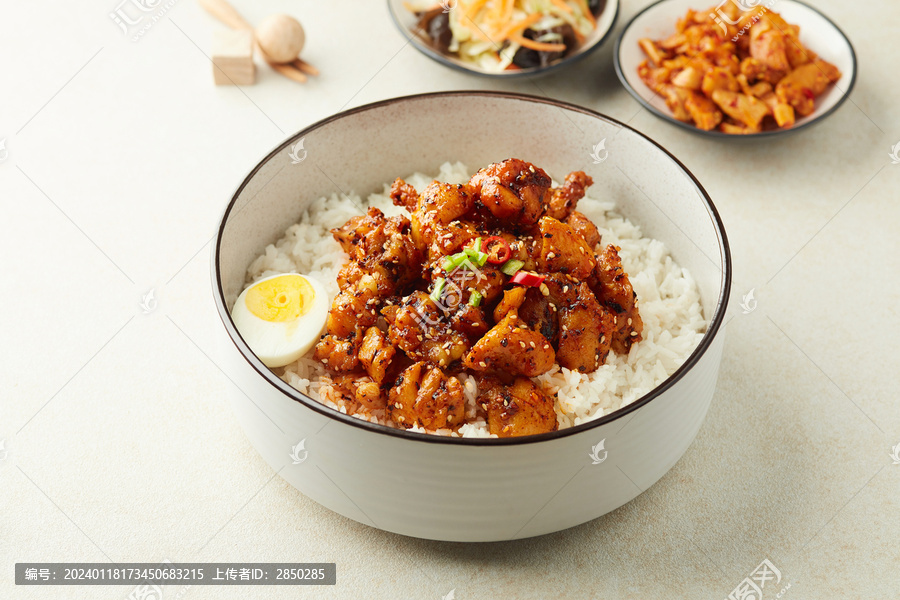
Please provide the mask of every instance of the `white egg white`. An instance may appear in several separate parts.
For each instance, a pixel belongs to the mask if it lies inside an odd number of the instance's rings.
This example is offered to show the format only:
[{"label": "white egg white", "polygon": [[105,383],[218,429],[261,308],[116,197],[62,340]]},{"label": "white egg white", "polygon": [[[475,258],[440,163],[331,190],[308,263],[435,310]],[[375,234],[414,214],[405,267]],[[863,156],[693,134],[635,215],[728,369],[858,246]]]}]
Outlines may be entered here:
[{"label": "white egg white", "polygon": [[324,329],[330,305],[327,292],[323,284],[314,278],[302,275],[314,290],[314,298],[311,306],[307,312],[294,321],[282,322],[270,322],[256,316],[248,308],[245,301],[248,291],[261,282],[283,275],[277,275],[257,281],[246,289],[238,298],[232,310],[232,319],[241,336],[253,352],[266,366],[271,368],[284,366],[293,362],[308,352],[317,342]]}]

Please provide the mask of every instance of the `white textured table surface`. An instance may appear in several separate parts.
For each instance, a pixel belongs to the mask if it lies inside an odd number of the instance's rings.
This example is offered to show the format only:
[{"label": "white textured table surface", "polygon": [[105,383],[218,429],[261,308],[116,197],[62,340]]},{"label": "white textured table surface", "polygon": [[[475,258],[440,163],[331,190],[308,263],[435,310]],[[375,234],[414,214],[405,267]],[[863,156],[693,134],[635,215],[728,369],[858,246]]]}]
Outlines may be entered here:
[{"label": "white textured table surface", "polygon": [[[900,169],[887,155],[900,137],[900,80],[896,75],[898,4],[891,1],[814,3],[844,28],[859,53],[859,79],[850,101],[822,124],[793,136],[756,143],[713,142],[664,123],[639,107],[614,78],[611,42],[575,68],[540,80],[500,84],[446,70],[404,43],[380,0],[239,3],[251,22],[278,11],[296,15],[308,29],[307,57],[323,75],[302,87],[261,68],[257,85],[241,89],[213,87],[208,53],[215,24],[192,0],[179,0],[137,43],[126,40],[109,17],[116,0],[84,2],[5,2],[0,21],[0,133],[9,153],[0,165],[1,328],[4,342],[0,386],[0,598],[126,598],[129,587],[15,587],[12,564],[27,561],[336,561],[339,575],[335,587],[167,587],[166,598],[442,598],[455,589],[455,598],[724,598],[766,558],[780,571],[781,581],[767,586],[763,597],[806,598],[896,598],[900,592],[900,468],[889,456],[900,437],[897,390],[900,289]],[[738,295],[754,288],[759,307],[747,315],[734,303],[716,398],[696,442],[668,475],[632,503],[594,522],[556,534],[520,542],[478,545],[437,543],[396,536],[347,520],[315,504],[284,483],[251,448],[224,400],[232,384],[216,365],[218,324],[209,295],[209,240],[230,192],[256,162],[288,134],[346,107],[409,93],[467,88],[514,90],[576,102],[628,123],[667,147],[697,175],[721,211],[731,240]],[[645,4],[626,0],[615,32]],[[153,288],[157,310],[144,315],[138,302]],[[378,152],[377,138],[358,140]]]}]

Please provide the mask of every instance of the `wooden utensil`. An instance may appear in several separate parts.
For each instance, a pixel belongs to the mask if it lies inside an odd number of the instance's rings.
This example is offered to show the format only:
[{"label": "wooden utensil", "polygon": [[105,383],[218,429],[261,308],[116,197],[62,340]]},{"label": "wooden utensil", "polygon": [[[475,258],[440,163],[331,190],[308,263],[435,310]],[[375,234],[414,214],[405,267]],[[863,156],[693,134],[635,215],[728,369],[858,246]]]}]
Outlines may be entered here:
[{"label": "wooden utensil", "polygon": [[[208,12],[226,25],[234,29],[244,29],[254,31],[253,26],[248,22],[225,0],[198,0],[199,4]],[[255,45],[261,56],[274,70],[286,77],[300,83],[306,82],[308,78],[303,72],[291,63],[279,63],[273,60],[260,46],[257,39]]]}]

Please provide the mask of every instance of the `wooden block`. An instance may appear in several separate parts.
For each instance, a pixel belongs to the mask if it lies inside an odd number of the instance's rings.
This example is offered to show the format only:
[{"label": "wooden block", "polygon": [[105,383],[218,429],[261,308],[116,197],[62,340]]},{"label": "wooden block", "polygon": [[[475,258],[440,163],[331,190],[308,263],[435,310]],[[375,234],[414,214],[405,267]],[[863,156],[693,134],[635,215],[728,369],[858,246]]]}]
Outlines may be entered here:
[{"label": "wooden block", "polygon": [[214,48],[212,56],[214,81],[216,85],[251,85],[255,83],[256,68],[253,59],[253,33],[247,30],[217,30],[214,34]]}]

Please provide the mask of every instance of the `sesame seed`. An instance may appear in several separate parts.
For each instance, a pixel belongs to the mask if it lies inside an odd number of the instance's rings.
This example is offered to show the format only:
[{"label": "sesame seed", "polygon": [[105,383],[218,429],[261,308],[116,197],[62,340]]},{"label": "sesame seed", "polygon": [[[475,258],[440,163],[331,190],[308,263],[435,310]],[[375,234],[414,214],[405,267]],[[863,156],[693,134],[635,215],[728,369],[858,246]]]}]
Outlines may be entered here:
[{"label": "sesame seed", "polygon": [[543,348],[545,349],[545,350],[550,348],[549,344],[544,344]]},{"label": "sesame seed", "polygon": [[638,334],[638,332],[634,331],[632,331],[630,335],[633,336],[637,336]]},{"label": "sesame seed", "polygon": [[547,256],[548,259],[552,259],[556,257],[556,254],[553,252],[549,252]]},{"label": "sesame seed", "polygon": [[629,325],[629,327],[632,323],[632,318],[628,318],[627,321],[627,325]]},{"label": "sesame seed", "polygon": [[480,361],[479,364],[482,368],[486,367],[486,363],[484,361]]},{"label": "sesame seed", "polygon": [[525,348],[526,346],[526,344],[524,342],[520,341],[519,343],[522,348]]},{"label": "sesame seed", "polygon": [[529,342],[530,346],[533,348],[537,347],[536,346],[534,341],[530,341],[532,342]]},{"label": "sesame seed", "polygon": [[569,288],[568,284],[563,287],[563,293],[567,293]]},{"label": "sesame seed", "polygon": [[600,339],[600,343],[602,344],[604,343],[606,339],[605,335],[602,335]]}]

